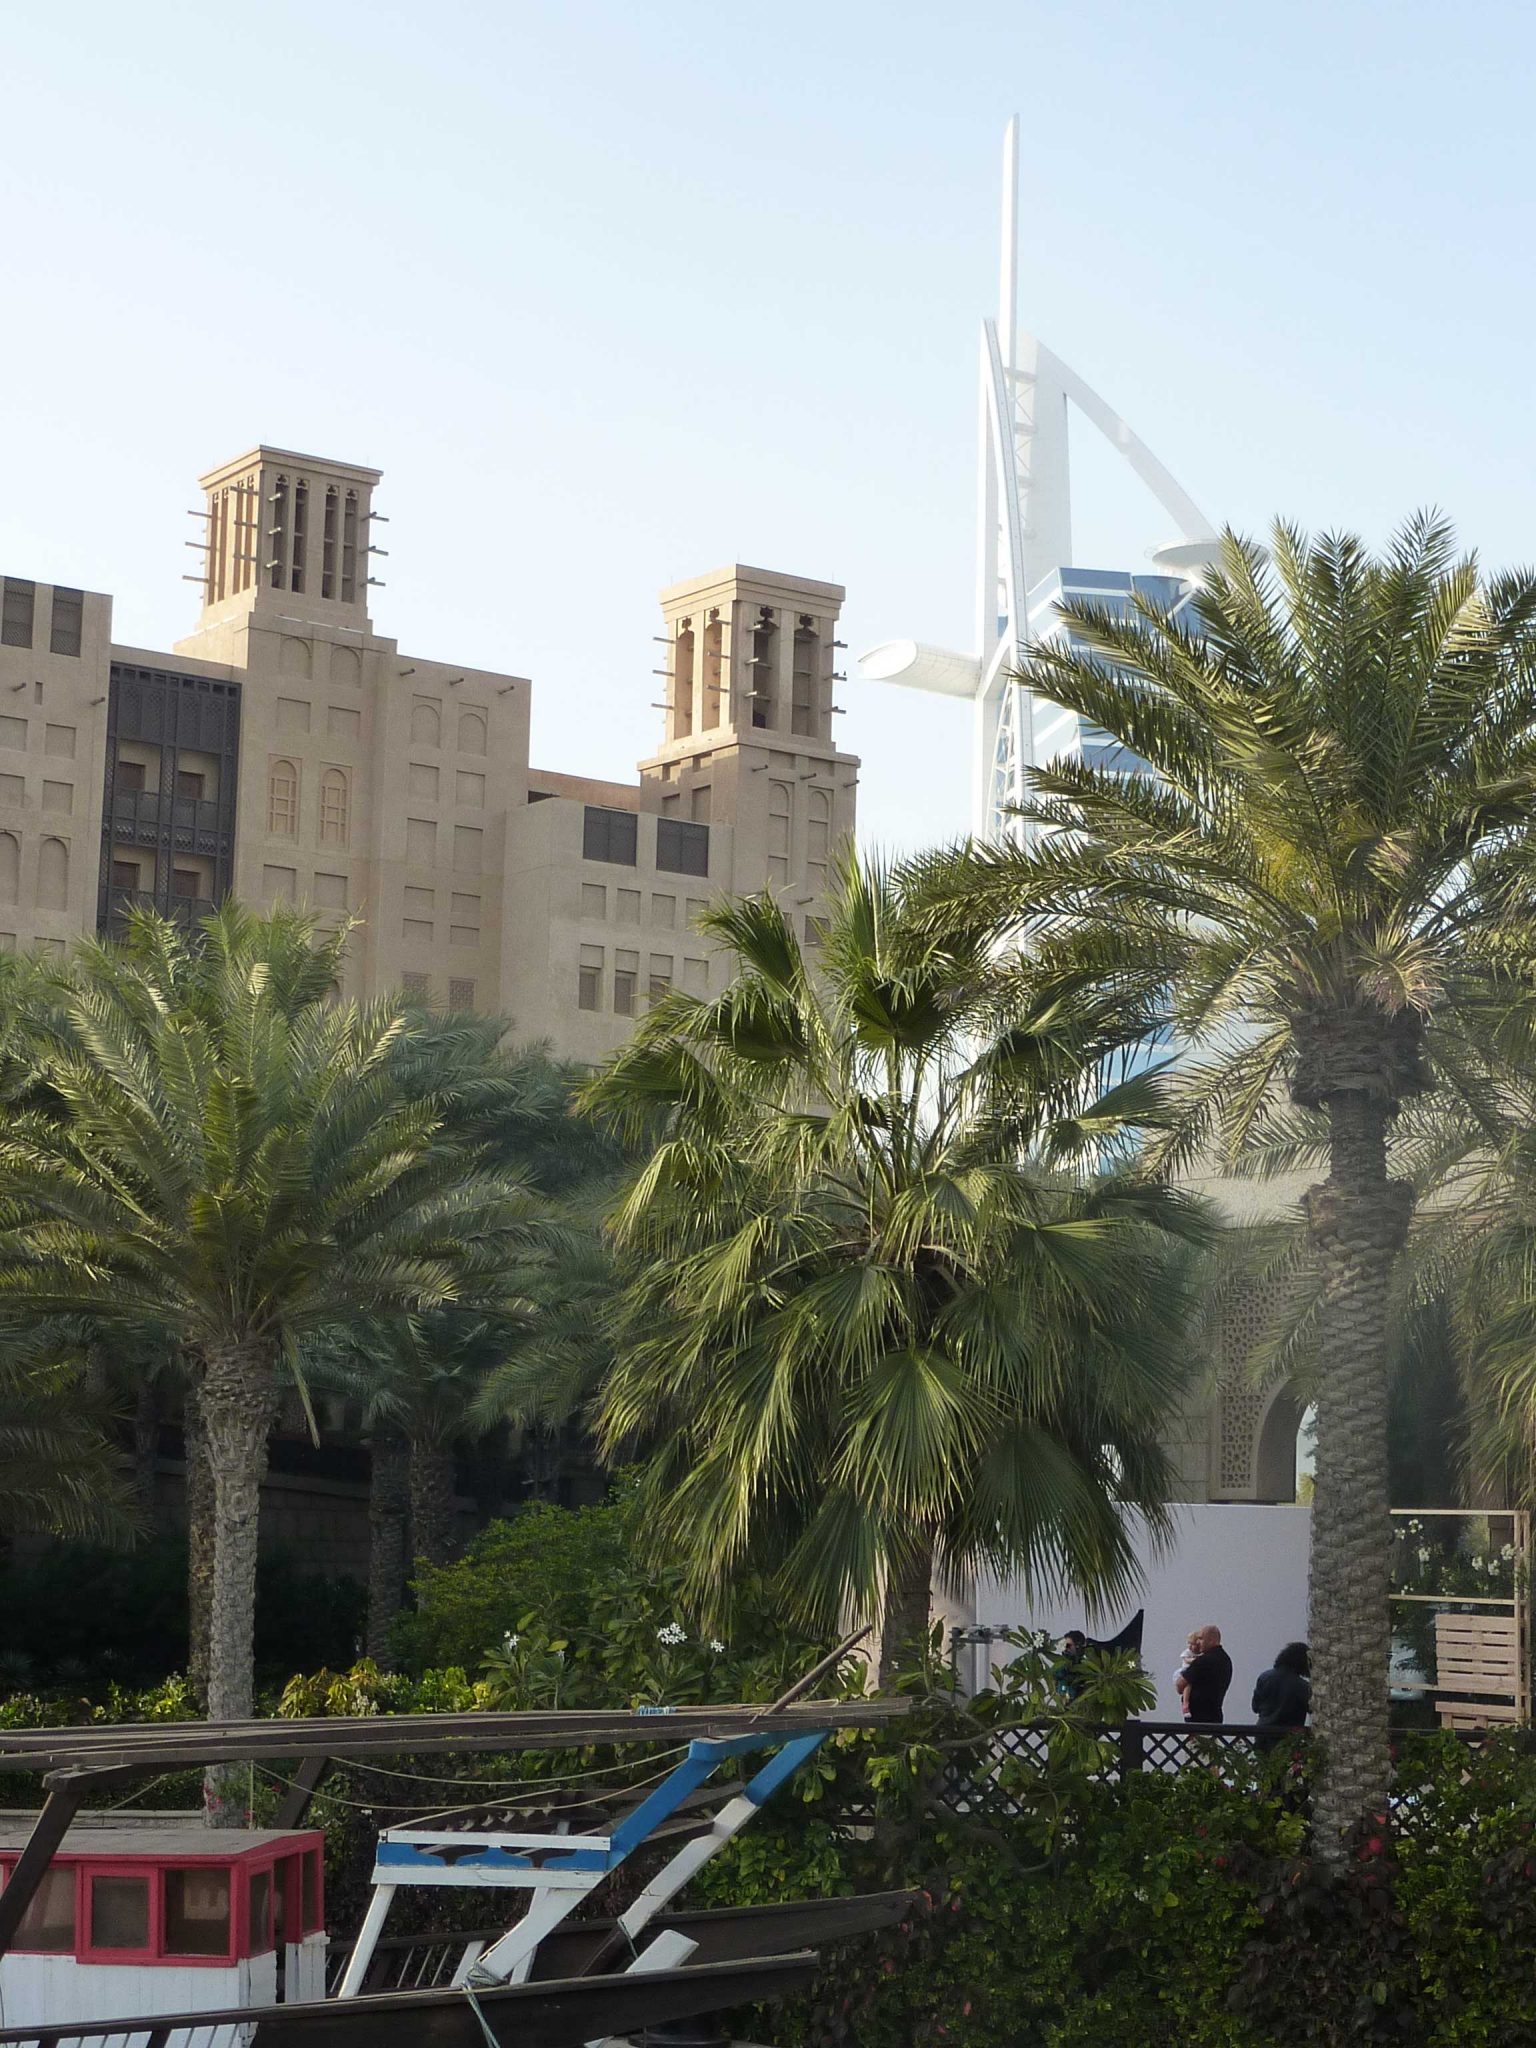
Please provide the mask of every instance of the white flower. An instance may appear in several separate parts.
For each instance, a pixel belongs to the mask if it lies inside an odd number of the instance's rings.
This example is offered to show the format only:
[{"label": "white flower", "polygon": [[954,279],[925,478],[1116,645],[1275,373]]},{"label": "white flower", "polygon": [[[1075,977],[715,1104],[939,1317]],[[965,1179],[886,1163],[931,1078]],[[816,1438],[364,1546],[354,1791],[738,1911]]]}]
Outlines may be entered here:
[{"label": "white flower", "polygon": [[505,1646],[509,1651],[515,1649],[518,1645],[520,1639],[518,1634],[513,1632],[508,1632],[504,1638]]},{"label": "white flower", "polygon": [[1426,1546],[1419,1546],[1416,1553],[1420,1565],[1429,1563],[1432,1554],[1430,1548]]},{"label": "white flower", "polygon": [[1512,1562],[1515,1555],[1514,1545],[1507,1543],[1502,1547],[1500,1554],[1501,1559],[1505,1562]]},{"label": "white flower", "polygon": [[1394,1539],[1399,1542],[1405,1542],[1407,1537],[1408,1533],[1406,1525],[1399,1524],[1394,1532]]},{"label": "white flower", "polygon": [[708,1645],[709,1650],[715,1654],[723,1654],[726,1649],[726,1644],[718,1638],[711,1638]]},{"label": "white flower", "polygon": [[657,1639],[664,1645],[675,1647],[686,1643],[687,1639],[686,1631],[676,1622],[670,1622],[657,1629]]}]

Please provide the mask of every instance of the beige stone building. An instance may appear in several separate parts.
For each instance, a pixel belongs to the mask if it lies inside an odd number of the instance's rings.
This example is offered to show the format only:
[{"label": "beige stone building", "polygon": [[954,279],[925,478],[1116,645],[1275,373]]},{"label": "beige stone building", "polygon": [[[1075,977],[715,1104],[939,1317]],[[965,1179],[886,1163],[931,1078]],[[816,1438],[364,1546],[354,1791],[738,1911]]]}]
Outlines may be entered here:
[{"label": "beige stone building", "polygon": [[195,555],[202,604],[195,628],[168,653],[113,644],[109,596],[8,575],[0,593],[0,946],[57,948],[142,901],[190,921],[229,892],[254,905],[298,900],[328,918],[359,915],[349,983],[359,993],[405,988],[442,1005],[506,1012],[520,1036],[546,1038],[564,1055],[595,1061],[620,1043],[651,995],[674,983],[704,994],[721,975],[693,921],[711,895],[771,887],[813,944],[833,846],[854,828],[857,764],[832,739],[839,586],[737,565],[664,590],[656,667],[664,683],[664,739],[630,784],[537,770],[529,762],[530,681],[406,652],[375,630],[369,613],[379,472],[262,446],[202,478],[207,508]]}]

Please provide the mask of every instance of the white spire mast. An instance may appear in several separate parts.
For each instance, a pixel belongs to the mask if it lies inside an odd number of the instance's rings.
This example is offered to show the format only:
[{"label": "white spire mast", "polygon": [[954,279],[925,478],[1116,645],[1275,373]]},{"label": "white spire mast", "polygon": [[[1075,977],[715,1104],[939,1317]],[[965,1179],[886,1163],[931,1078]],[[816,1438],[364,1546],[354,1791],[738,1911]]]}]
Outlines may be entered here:
[{"label": "white spire mast", "polygon": [[1019,118],[1016,113],[1010,120],[1005,135],[1003,154],[999,307],[999,340],[1004,366],[1010,372],[1017,370],[1018,167]]}]

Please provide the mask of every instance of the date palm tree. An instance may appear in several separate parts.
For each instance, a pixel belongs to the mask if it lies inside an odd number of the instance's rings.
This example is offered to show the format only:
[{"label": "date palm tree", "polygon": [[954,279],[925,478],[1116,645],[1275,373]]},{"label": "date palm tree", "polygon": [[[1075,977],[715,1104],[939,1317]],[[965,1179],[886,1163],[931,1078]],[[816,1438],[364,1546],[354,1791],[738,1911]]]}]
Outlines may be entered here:
[{"label": "date palm tree", "polygon": [[[188,1360],[213,1481],[215,1526],[208,1688],[210,1718],[243,1719],[253,1710],[252,1656],[258,1501],[277,1404],[305,1334],[357,1314],[413,1311],[497,1296],[510,1236],[523,1220],[526,1199],[516,1181],[455,1140],[451,1081],[407,1087],[400,1049],[407,1025],[396,1007],[330,1001],[342,941],[317,941],[312,922],[291,912],[258,919],[227,905],[190,942],[165,922],[141,915],[126,945],[83,943],[38,1045],[39,1072],[61,1110],[20,1108],[0,1127],[0,1305],[12,1313],[80,1313],[160,1327]],[[239,1806],[214,1784],[216,1818],[238,1818]]]},{"label": "date palm tree", "polygon": [[1484,580],[1438,519],[1412,519],[1378,558],[1348,534],[1313,539],[1277,524],[1269,551],[1229,533],[1200,600],[1203,627],[1191,632],[1144,597],[1123,617],[1087,603],[1062,606],[1063,635],[1025,649],[1022,680],[1121,744],[1120,760],[1065,759],[1030,771],[1024,845],[973,848],[923,864],[935,929],[1022,936],[1046,972],[1080,975],[1136,1005],[1166,999],[1187,1085],[1181,1129],[1161,1150],[1162,1164],[1235,1156],[1295,1109],[1320,1123],[1329,1173],[1305,1198],[1306,1231],[1321,1280],[1315,1335],[1319,1381],[1311,1601],[1315,1719],[1325,1758],[1314,1809],[1320,1853],[1338,1858],[1345,1829],[1384,1800],[1388,1775],[1387,1357],[1390,1290],[1413,1207],[1412,1185],[1392,1173],[1388,1145],[1399,1110],[1435,1084],[1456,1085],[1464,1053],[1528,973],[1536,927],[1536,579],[1522,572]]},{"label": "date palm tree", "polygon": [[1199,1205],[1123,1172],[1122,1152],[1157,1111],[1157,1081],[1145,1074],[1104,1085],[1123,1029],[1111,1007],[974,943],[921,943],[902,884],[850,857],[842,868],[819,949],[807,956],[788,917],[766,896],[717,904],[700,922],[732,956],[731,986],[709,1001],[677,992],[660,1001],[584,1097],[593,1113],[656,1149],[632,1175],[609,1221],[629,1277],[597,1420],[608,1457],[643,1457],[644,1526],[655,1555],[685,1562],[689,1592],[719,1611],[734,1574],[766,1564],[797,1613],[827,1629],[851,1610],[881,1617],[883,1679],[927,1650],[931,1581],[984,1569],[1077,1588],[1102,1607],[1135,1584],[1132,1512],[1161,1530],[1171,1475],[1158,1437],[1186,1383],[1190,1302],[1187,1248],[1205,1229]]}]

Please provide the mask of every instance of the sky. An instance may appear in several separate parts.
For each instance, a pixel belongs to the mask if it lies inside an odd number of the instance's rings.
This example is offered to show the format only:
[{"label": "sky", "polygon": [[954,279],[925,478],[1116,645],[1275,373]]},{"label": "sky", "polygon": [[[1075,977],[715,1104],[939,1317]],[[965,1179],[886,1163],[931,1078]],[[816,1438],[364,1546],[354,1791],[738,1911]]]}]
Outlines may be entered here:
[{"label": "sky", "polygon": [[[385,528],[373,622],[411,651],[532,676],[539,765],[625,779],[657,740],[657,588],[733,559],[845,584],[849,668],[837,738],[862,757],[861,838],[894,851],[958,835],[969,818],[969,726],[964,706],[858,681],[852,658],[890,636],[973,648],[977,324],[995,308],[1001,133],[1021,114],[1021,318],[1103,393],[1214,518],[1253,532],[1276,514],[1381,540],[1416,506],[1439,505],[1493,565],[1532,560],[1536,10],[1492,0],[1294,0],[1288,5],[1029,0],[781,0],[772,7],[691,0],[488,0],[56,4],[7,10],[0,82],[0,571],[111,591],[118,641],[163,647],[192,626],[196,476],[259,440],[379,467]],[[1168,523],[1088,429],[1073,438],[1078,563],[1139,568]]]}]

